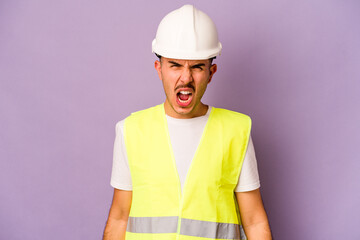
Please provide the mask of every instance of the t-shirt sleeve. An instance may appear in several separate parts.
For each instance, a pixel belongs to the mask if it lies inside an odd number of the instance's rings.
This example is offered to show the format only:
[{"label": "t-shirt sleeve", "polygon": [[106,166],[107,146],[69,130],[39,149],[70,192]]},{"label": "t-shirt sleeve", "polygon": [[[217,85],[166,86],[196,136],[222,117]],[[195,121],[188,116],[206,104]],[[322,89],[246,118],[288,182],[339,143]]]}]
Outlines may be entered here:
[{"label": "t-shirt sleeve", "polygon": [[252,140],[250,135],[249,140],[249,142],[247,148],[239,178],[238,183],[235,189],[235,192],[245,192],[254,190],[259,188],[260,187],[260,183],[255,152]]},{"label": "t-shirt sleeve", "polygon": [[132,184],[129,166],[128,165],[127,155],[125,146],[124,135],[124,120],[117,122],[115,129],[116,135],[114,143],[113,154],[113,161],[111,178],[110,185],[116,189],[127,190],[132,191]]}]

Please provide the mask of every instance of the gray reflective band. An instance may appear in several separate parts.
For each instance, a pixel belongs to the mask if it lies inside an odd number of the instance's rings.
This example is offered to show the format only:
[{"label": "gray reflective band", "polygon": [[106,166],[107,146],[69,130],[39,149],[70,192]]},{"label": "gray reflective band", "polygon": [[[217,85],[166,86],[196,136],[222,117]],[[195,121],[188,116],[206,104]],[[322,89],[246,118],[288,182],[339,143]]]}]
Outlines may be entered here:
[{"label": "gray reflective band", "polygon": [[176,216],[172,217],[129,217],[127,227],[127,232],[138,233],[177,233],[178,217]]},{"label": "gray reflective band", "polygon": [[[181,223],[180,234],[183,235],[193,236],[206,238],[217,239],[224,239],[243,240],[247,240],[242,226],[237,224],[223,223],[186,219],[182,218]],[[176,216],[169,217],[129,217],[127,228],[127,232],[138,233],[177,233],[178,217]]]},{"label": "gray reflective band", "polygon": [[200,237],[216,239],[233,239],[242,240],[246,239],[242,226],[238,225],[239,224],[222,223],[203,221],[181,218],[181,225],[180,234],[185,235]]}]

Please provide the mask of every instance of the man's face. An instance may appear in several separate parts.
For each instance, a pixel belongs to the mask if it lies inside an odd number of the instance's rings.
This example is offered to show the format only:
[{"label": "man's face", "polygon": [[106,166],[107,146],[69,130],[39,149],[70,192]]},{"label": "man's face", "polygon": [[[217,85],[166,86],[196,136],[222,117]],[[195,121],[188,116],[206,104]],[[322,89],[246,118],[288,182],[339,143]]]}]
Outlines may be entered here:
[{"label": "man's face", "polygon": [[166,99],[164,104],[166,115],[177,118],[191,118],[203,115],[207,112],[207,106],[202,103],[201,99],[205,91],[207,86],[210,82],[213,75],[216,72],[217,68],[216,64],[211,64],[210,60],[187,60],[173,59],[162,57],[161,61],[155,61],[155,67],[158,73],[159,77],[162,81],[166,96]]}]

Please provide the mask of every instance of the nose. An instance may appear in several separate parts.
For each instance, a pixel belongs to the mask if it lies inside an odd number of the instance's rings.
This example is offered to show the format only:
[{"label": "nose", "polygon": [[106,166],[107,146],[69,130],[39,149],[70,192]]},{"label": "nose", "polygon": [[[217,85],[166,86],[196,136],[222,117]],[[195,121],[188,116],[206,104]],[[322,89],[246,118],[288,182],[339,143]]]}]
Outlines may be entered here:
[{"label": "nose", "polygon": [[185,82],[185,84],[193,81],[191,69],[185,67],[181,73],[180,79],[184,84]]}]

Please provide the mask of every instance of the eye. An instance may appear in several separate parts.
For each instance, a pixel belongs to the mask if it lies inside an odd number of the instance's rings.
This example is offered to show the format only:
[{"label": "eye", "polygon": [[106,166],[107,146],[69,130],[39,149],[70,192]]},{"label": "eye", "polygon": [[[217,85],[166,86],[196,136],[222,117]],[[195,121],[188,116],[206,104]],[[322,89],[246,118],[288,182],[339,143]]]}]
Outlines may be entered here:
[{"label": "eye", "polygon": [[202,66],[194,66],[191,68],[199,70],[203,70]]},{"label": "eye", "polygon": [[174,64],[174,63],[169,66],[172,68],[177,68],[181,66],[182,65],[176,64]]}]

